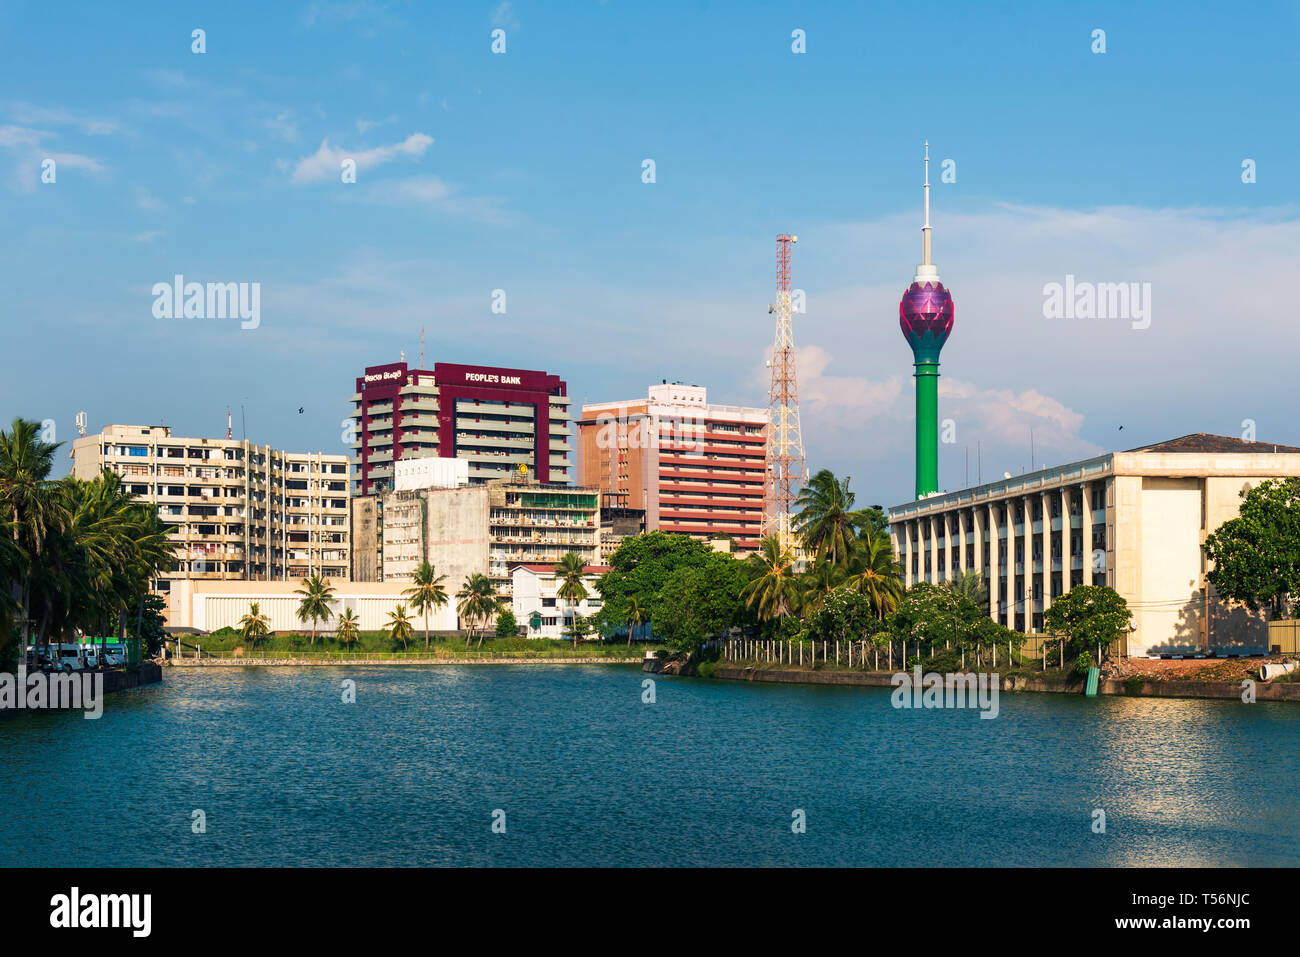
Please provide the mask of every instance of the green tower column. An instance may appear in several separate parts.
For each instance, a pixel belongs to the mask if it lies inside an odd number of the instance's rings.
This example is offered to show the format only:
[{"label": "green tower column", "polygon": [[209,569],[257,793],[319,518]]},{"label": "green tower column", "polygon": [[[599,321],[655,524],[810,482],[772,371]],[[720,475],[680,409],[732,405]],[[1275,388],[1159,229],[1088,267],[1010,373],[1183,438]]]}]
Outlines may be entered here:
[{"label": "green tower column", "polygon": [[938,491],[937,468],[938,423],[937,418],[937,390],[939,374],[939,362],[919,361],[914,364],[916,384],[915,389],[916,404],[915,409],[916,436],[915,457],[916,500]]}]

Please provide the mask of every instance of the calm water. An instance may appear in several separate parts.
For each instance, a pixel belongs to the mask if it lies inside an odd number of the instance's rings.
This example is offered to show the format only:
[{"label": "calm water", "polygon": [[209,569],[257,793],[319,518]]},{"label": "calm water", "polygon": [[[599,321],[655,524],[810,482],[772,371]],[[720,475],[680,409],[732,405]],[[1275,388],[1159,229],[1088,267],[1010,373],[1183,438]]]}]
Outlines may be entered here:
[{"label": "calm water", "polygon": [[[481,666],[422,668],[168,670],[165,683],[111,697],[99,722],[72,715],[29,715],[0,725],[0,865],[1248,865],[1300,865],[1300,708],[1287,705],[1003,694],[997,720],[980,720],[974,711],[894,711],[887,689],[786,687],[659,677],[656,704],[642,704],[640,670],[618,666]],[[356,679],[357,703],[341,703],[340,680]],[[1093,808],[1106,810],[1107,834],[1090,832]],[[207,834],[191,834],[191,811],[206,811]],[[791,812],[806,811],[807,833],[791,833]],[[505,810],[507,834],[491,833],[491,813]]]}]

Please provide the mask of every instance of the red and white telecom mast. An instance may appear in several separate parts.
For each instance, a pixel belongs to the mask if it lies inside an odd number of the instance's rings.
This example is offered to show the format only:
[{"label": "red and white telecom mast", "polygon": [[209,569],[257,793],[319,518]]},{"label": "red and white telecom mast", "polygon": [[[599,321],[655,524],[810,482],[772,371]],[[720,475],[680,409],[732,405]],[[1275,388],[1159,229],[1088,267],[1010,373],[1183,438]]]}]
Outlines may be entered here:
[{"label": "red and white telecom mast", "polygon": [[797,241],[797,236],[782,234],[777,237],[777,301],[769,306],[769,313],[776,316],[775,339],[770,363],[769,418],[766,442],[766,476],[762,535],[775,535],[783,548],[797,548],[791,525],[791,510],[800,486],[805,478],[805,455],[801,435],[792,326],[790,278],[790,249]]}]

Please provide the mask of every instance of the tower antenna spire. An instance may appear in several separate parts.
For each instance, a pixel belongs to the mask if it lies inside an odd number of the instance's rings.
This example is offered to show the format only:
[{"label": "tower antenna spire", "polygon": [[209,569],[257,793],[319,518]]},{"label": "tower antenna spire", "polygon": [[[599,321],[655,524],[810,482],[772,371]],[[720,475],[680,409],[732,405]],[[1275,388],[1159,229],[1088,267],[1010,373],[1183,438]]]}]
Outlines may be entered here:
[{"label": "tower antenna spire", "polygon": [[923,265],[931,266],[931,236],[930,213],[930,186],[928,172],[929,167],[928,144],[928,139],[925,143],[923,196],[924,204],[923,243]]},{"label": "tower antenna spire", "polygon": [[770,366],[769,415],[765,452],[766,478],[764,492],[764,511],[760,534],[776,536],[782,548],[798,549],[792,526],[792,508],[799,489],[806,479],[805,454],[801,434],[797,389],[796,363],[793,342],[790,276],[790,253],[798,238],[790,233],[777,236],[777,297],[768,309],[775,317],[775,338]]}]

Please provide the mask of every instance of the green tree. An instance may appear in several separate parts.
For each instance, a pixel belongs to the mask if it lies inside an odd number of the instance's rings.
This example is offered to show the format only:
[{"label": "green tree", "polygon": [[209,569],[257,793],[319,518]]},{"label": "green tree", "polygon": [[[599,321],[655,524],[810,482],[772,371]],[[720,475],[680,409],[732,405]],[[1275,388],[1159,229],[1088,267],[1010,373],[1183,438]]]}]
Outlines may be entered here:
[{"label": "green tree", "polygon": [[797,580],[799,613],[806,619],[823,607],[826,597],[844,582],[845,574],[843,566],[837,566],[824,559],[820,559],[798,576]]},{"label": "green tree", "polygon": [[270,633],[269,627],[270,621],[268,616],[260,612],[259,602],[250,603],[249,611],[239,621],[240,634],[241,640],[247,644],[250,650],[254,649],[258,641],[267,638]]},{"label": "green tree", "polygon": [[885,628],[871,599],[848,584],[842,584],[827,594],[816,611],[809,617],[809,636],[815,640],[838,641],[854,641],[871,640]]},{"label": "green tree", "polygon": [[989,604],[989,594],[981,574],[973,569],[968,569],[959,572],[944,583],[947,588],[957,594],[970,600],[976,604],[987,608]]},{"label": "green tree", "polygon": [[1127,633],[1131,614],[1124,598],[1110,586],[1076,586],[1054,600],[1044,615],[1044,624],[1047,630],[1066,639],[1066,655],[1072,657],[1092,653],[1097,646],[1104,650]]},{"label": "green tree", "polygon": [[336,628],[336,639],[347,649],[359,636],[359,619],[353,609],[346,608],[338,617]]},{"label": "green tree", "polygon": [[626,608],[629,599],[635,597],[642,608],[647,609],[649,621],[653,622],[652,608],[655,598],[673,572],[684,567],[704,567],[717,553],[705,544],[685,535],[656,531],[625,538],[609,558],[610,570],[598,579],[595,586],[604,603],[602,610],[610,609],[609,613]]},{"label": "green tree", "polygon": [[775,536],[765,536],[760,541],[760,550],[745,560],[751,565],[753,577],[744,587],[742,592],[748,607],[755,609],[760,620],[779,622],[794,610],[798,601],[798,586],[794,568],[795,559],[791,551],[782,547]]},{"label": "green tree", "polygon": [[1265,608],[1271,617],[1280,618],[1300,594],[1300,477],[1264,480],[1241,495],[1242,499],[1238,517],[1228,520],[1207,536],[1204,546],[1206,557],[1214,565],[1206,577],[1221,598],[1245,604],[1252,612]]},{"label": "green tree", "polygon": [[[554,573],[558,582],[557,597],[568,603],[571,616],[576,618],[577,614],[576,606],[587,597],[588,593],[584,583],[585,566],[582,557],[575,553],[571,552],[562,557],[561,561],[554,566]],[[577,646],[577,632],[575,628],[573,645],[575,650]]]},{"label": "green tree", "polygon": [[6,517],[11,540],[16,549],[12,554],[20,582],[19,603],[25,642],[31,620],[31,575],[40,564],[47,528],[63,524],[66,513],[49,477],[53,466],[53,454],[61,444],[44,442],[39,423],[16,418],[8,432],[0,431],[0,509]]},{"label": "green tree", "polygon": [[407,614],[406,605],[398,604],[388,618],[388,631],[390,640],[402,642],[404,652],[408,650],[407,641],[413,637],[413,631],[410,619]]},{"label": "green tree", "polygon": [[478,648],[483,644],[480,630],[487,622],[492,621],[502,606],[502,600],[497,591],[495,585],[489,577],[480,573],[475,573],[466,577],[461,589],[455,594],[458,600],[457,611],[462,621],[466,623],[466,649],[471,639],[476,633],[479,637]]},{"label": "green tree", "polygon": [[496,619],[495,634],[497,638],[511,638],[516,636],[518,625],[516,617],[511,609],[507,609],[500,610]]},{"label": "green tree", "polygon": [[853,590],[869,599],[880,621],[896,609],[904,591],[902,571],[891,542],[886,534],[866,529],[855,543],[847,562],[846,582]]},{"label": "green tree", "polygon": [[303,579],[301,587],[293,592],[301,597],[297,613],[298,620],[305,623],[309,619],[312,623],[312,628],[310,645],[314,647],[318,621],[330,619],[332,613],[331,606],[334,601],[334,591],[329,579],[322,579],[318,573]]},{"label": "green tree", "polygon": [[426,560],[416,568],[412,578],[413,584],[402,593],[408,598],[413,611],[423,614],[425,647],[427,652],[430,646],[429,627],[429,611],[441,607],[448,603],[448,596],[444,585],[445,575],[436,575],[433,565]]},{"label": "green tree", "polygon": [[575,611],[565,629],[565,633],[572,638],[575,651],[579,640],[585,640],[593,631],[593,626],[589,619]]},{"label": "green tree", "polygon": [[805,550],[819,560],[823,560],[835,566],[847,559],[856,535],[854,524],[854,493],[849,490],[850,479],[846,477],[841,483],[828,469],[821,469],[800,490],[795,503],[799,510],[794,517],[794,529],[801,539]]},{"label": "green tree", "polygon": [[651,614],[657,636],[676,654],[691,654],[707,640],[740,623],[745,603],[742,593],[748,582],[748,576],[743,563],[722,554],[715,554],[713,560],[702,567],[684,567],[674,571],[656,597]]},{"label": "green tree", "polygon": [[635,630],[645,621],[645,614],[638,596],[632,595],[628,599],[623,612],[623,621],[628,630],[627,645],[630,648]]}]

